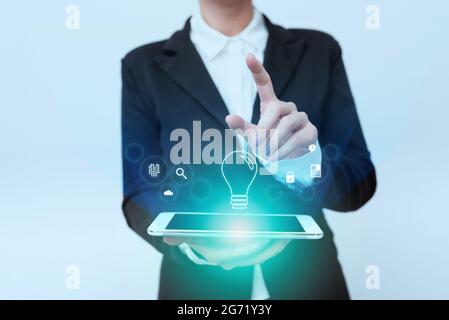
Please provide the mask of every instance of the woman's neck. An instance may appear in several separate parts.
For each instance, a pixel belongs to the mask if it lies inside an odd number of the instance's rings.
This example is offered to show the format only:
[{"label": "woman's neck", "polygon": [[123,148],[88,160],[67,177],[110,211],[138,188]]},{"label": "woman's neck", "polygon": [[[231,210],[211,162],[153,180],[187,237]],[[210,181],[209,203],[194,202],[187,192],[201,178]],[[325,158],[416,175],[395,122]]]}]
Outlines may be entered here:
[{"label": "woman's neck", "polygon": [[251,0],[200,0],[200,11],[203,18],[209,26],[227,36],[233,36],[239,34],[250,22],[253,16],[253,8]]}]

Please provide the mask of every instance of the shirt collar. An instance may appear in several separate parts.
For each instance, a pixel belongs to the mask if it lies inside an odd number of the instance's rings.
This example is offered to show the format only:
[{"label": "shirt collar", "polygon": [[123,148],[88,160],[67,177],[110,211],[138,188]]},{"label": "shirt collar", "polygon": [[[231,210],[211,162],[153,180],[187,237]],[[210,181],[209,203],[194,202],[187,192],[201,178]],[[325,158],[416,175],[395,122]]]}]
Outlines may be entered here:
[{"label": "shirt collar", "polygon": [[230,37],[223,34],[209,26],[199,11],[195,14],[193,16],[190,22],[191,26],[190,36],[192,41],[197,47],[204,52],[208,59],[212,60],[223,50],[231,39],[239,39],[247,43],[255,49],[262,51],[265,49],[266,43],[268,36],[268,32],[262,15],[255,7],[253,11],[253,16],[250,22],[240,34]]}]

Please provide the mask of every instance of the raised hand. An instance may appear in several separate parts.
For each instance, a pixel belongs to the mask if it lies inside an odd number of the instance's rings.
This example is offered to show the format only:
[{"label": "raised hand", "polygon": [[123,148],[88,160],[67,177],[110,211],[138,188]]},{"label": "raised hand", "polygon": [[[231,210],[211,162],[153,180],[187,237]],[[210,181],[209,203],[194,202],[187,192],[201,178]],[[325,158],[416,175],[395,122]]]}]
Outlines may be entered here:
[{"label": "raised hand", "polygon": [[[230,128],[243,130],[248,137],[252,147],[261,150],[268,150],[266,155],[269,161],[275,161],[285,159],[291,159],[299,157],[308,152],[309,145],[316,143],[318,133],[316,127],[310,122],[306,113],[298,111],[297,106],[292,102],[285,102],[281,101],[276,97],[270,77],[268,73],[263,66],[253,55],[249,54],[246,59],[247,65],[253,76],[260,99],[260,109],[261,115],[258,124],[253,124],[246,121],[238,115],[228,115],[225,120]],[[276,130],[277,141],[270,143],[270,136],[269,134],[272,129]],[[267,134],[261,136],[259,132],[266,132]]]}]

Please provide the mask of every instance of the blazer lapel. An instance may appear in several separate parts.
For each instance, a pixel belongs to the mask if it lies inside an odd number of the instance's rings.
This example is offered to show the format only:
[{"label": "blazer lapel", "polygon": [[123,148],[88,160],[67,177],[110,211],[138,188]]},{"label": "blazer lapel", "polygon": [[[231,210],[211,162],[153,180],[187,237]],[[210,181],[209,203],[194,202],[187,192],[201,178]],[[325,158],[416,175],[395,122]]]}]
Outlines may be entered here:
[{"label": "blazer lapel", "polygon": [[[283,91],[288,84],[297,68],[305,47],[305,41],[296,37],[293,33],[279,26],[272,24],[267,17],[264,16],[269,35],[264,58],[264,65],[271,78],[276,95],[281,99]],[[252,120],[252,123],[257,123],[260,118],[260,101],[258,95],[257,96],[254,105]]]},{"label": "blazer lapel", "polygon": [[219,92],[194,46],[189,37],[190,29],[190,18],[186,23],[184,29],[175,33],[166,43],[163,49],[163,54],[154,58],[154,61],[159,64],[169,77],[181,87],[190,95],[214,118],[225,127],[227,127],[224,118],[229,113]]}]

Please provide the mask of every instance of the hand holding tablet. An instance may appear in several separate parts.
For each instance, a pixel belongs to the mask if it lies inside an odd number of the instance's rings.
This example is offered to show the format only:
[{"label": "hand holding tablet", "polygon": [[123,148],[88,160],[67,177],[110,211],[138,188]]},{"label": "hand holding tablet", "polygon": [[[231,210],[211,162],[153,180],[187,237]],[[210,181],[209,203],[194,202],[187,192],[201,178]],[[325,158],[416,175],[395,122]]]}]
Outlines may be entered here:
[{"label": "hand holding tablet", "polygon": [[290,240],[278,239],[242,238],[209,238],[193,237],[189,238],[175,237],[164,237],[164,243],[174,246],[182,244],[187,244],[192,250],[198,254],[211,265],[218,266],[228,270],[238,267],[252,266],[260,264],[282,252]]},{"label": "hand holding tablet", "polygon": [[322,237],[323,233],[311,216],[299,215],[278,215],[219,213],[163,212],[155,219],[148,229],[148,234],[155,236],[163,236],[165,244],[177,246],[185,242],[192,249],[206,259],[209,264],[216,265],[228,270],[236,267],[251,266],[260,264],[282,252],[291,239],[318,239]]}]

